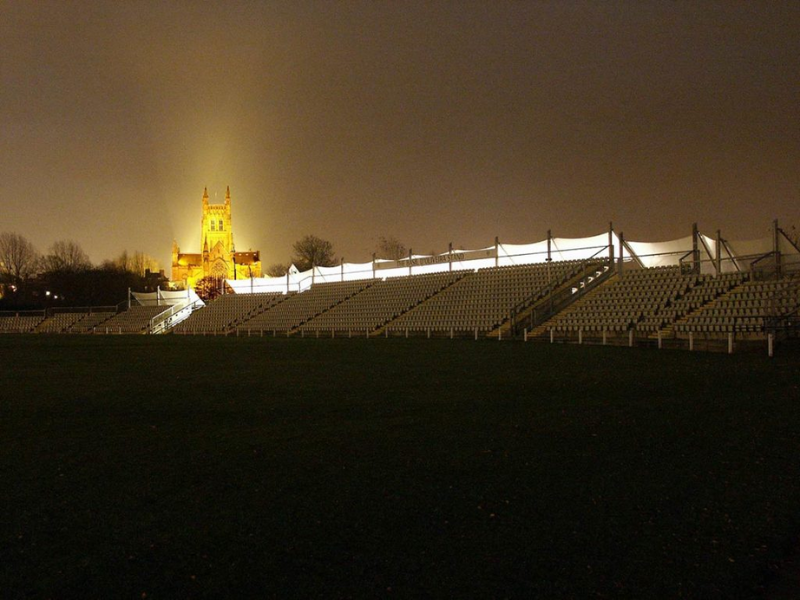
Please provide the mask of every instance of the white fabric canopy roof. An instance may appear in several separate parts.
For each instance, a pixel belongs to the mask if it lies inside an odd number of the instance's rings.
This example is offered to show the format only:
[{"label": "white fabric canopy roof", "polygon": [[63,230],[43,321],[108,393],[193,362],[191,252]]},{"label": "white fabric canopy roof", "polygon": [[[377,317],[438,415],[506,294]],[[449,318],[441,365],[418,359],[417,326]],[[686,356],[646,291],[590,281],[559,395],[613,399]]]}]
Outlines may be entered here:
[{"label": "white fabric canopy roof", "polygon": [[[358,263],[346,263],[331,267],[318,267],[299,273],[294,267],[286,276],[243,279],[226,281],[235,293],[285,293],[306,291],[313,283],[351,281],[376,278],[380,279],[459,270],[474,270],[490,267],[543,263],[547,261],[547,239],[529,244],[501,244],[475,250],[456,250],[436,255],[416,255],[396,261],[378,259],[374,262]],[[625,241],[644,267],[677,266],[681,261],[690,262],[694,238],[690,235],[679,239],[659,242]],[[609,257],[609,232],[604,232],[587,238],[550,238],[552,261],[584,260]],[[773,239],[769,237],[763,239],[726,243],[734,257],[729,256],[726,248],[722,249],[722,271],[727,272],[745,268],[756,257],[765,255],[773,250]],[[702,273],[715,273],[716,239],[700,234],[698,244]],[[620,239],[613,230],[611,234],[614,259],[628,261],[635,259],[625,246],[620,253]],[[790,261],[800,261],[800,253],[781,236],[780,249]]]}]

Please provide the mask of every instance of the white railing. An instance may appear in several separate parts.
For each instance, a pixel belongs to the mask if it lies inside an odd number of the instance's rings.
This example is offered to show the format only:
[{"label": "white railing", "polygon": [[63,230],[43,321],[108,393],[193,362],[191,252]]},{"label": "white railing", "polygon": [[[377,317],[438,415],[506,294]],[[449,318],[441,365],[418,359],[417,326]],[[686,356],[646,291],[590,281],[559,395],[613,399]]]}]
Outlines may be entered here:
[{"label": "white railing", "polygon": [[194,301],[185,301],[181,303],[170,306],[168,309],[152,318],[148,329],[149,333],[155,335],[164,333],[176,325],[190,316],[193,311],[203,305],[202,301],[196,300]]}]

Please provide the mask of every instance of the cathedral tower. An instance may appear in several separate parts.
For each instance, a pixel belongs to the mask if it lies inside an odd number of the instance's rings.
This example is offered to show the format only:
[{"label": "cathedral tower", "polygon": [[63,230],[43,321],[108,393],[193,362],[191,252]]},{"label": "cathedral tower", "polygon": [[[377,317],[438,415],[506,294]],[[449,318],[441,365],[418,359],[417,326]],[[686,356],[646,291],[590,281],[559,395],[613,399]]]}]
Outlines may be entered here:
[{"label": "cathedral tower", "polygon": [[224,204],[209,204],[207,188],[204,189],[203,202],[203,212],[201,224],[201,247],[205,249],[206,243],[209,251],[213,253],[215,248],[219,245],[220,251],[229,254],[233,251],[233,239],[232,234],[230,186],[226,190],[226,196]]},{"label": "cathedral tower", "polygon": [[230,189],[228,185],[224,204],[213,204],[209,202],[208,189],[204,188],[202,203],[201,234],[200,245],[201,252],[197,254],[180,253],[177,243],[173,241],[172,280],[175,284],[185,281],[192,287],[200,278],[211,277],[219,280],[228,279],[241,279],[261,276],[261,267],[259,251],[236,252],[233,239]]}]

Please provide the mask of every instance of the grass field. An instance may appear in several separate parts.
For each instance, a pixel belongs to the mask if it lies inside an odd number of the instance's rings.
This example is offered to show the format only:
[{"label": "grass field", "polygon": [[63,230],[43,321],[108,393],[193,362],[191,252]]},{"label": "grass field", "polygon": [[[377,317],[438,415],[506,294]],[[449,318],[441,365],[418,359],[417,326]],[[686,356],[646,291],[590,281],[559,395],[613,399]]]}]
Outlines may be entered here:
[{"label": "grass field", "polygon": [[795,548],[800,527],[800,354],[734,355],[456,340],[295,340],[177,337],[0,336],[0,593],[1,597],[166,598],[216,596],[310,597],[421,596],[448,597],[760,597],[782,559]]}]

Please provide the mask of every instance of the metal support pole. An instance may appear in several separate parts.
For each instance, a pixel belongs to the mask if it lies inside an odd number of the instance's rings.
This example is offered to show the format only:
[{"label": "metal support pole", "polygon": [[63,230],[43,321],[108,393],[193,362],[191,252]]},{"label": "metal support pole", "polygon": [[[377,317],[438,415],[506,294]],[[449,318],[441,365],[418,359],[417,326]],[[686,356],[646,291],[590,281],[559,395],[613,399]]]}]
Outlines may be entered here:
[{"label": "metal support pole", "polygon": [[768,356],[773,358],[774,354],[774,338],[773,333],[769,333],[768,336]]},{"label": "metal support pole", "polygon": [[697,223],[693,223],[692,236],[692,245],[693,243],[692,251],[693,273],[698,274],[700,273],[699,251],[698,244],[698,237],[699,235],[698,230]]},{"label": "metal support pole", "polygon": [[[528,340],[528,330],[524,328],[523,333],[524,342],[527,342]],[[477,338],[477,328],[476,330],[476,340]]]},{"label": "metal support pole", "polygon": [[715,264],[715,268],[717,276],[721,275],[722,271],[721,262],[721,252],[722,244],[721,231],[718,229],[716,233],[716,241]]},{"label": "metal support pole", "polygon": [[694,337],[693,332],[690,331],[689,334],[689,350],[692,351],[694,350]]},{"label": "metal support pole", "polygon": [[551,250],[551,242],[552,238],[551,234],[551,230],[547,230],[547,261],[550,262],[552,261]]},{"label": "metal support pole", "polygon": [[554,331],[551,327],[550,329],[550,342],[551,344],[554,343]]},{"label": "metal support pole", "polygon": [[613,228],[613,223],[609,222],[608,242],[609,252],[609,265],[613,268],[614,261],[614,257]]},{"label": "metal support pole", "polygon": [[776,276],[779,277],[781,276],[781,264],[780,241],[779,237],[780,231],[777,218],[775,219],[773,225],[773,229],[774,239],[773,243],[774,247],[775,267]]},{"label": "metal support pole", "polygon": [[619,256],[618,269],[618,273],[621,279],[623,272],[624,248],[624,232],[620,232],[619,237],[620,243]]},{"label": "metal support pole", "polygon": [[499,267],[499,238],[497,235],[495,238],[495,267]]},{"label": "metal support pole", "polygon": [[607,343],[607,330],[604,326],[603,331],[603,345],[605,346]]},{"label": "metal support pole", "polygon": [[449,268],[449,272],[452,272],[452,242],[450,242],[448,248],[448,256]]},{"label": "metal support pole", "polygon": [[629,329],[629,347],[633,347],[634,343],[634,331],[633,329]]},{"label": "metal support pole", "polygon": [[662,334],[661,330],[659,330],[657,336],[658,334],[658,349],[662,349]]},{"label": "metal support pole", "polygon": [[[548,285],[552,284],[552,271],[551,264],[552,260],[551,251],[551,230],[547,230],[547,256],[546,260],[547,266],[547,271]],[[550,291],[552,292],[552,288]],[[552,296],[551,301],[552,303]]]},{"label": "metal support pole", "polygon": [[734,348],[734,335],[731,331],[728,334],[728,354],[733,354]]},{"label": "metal support pole", "polygon": [[581,326],[578,330],[578,344],[581,345],[582,345],[583,341],[583,330]]}]

